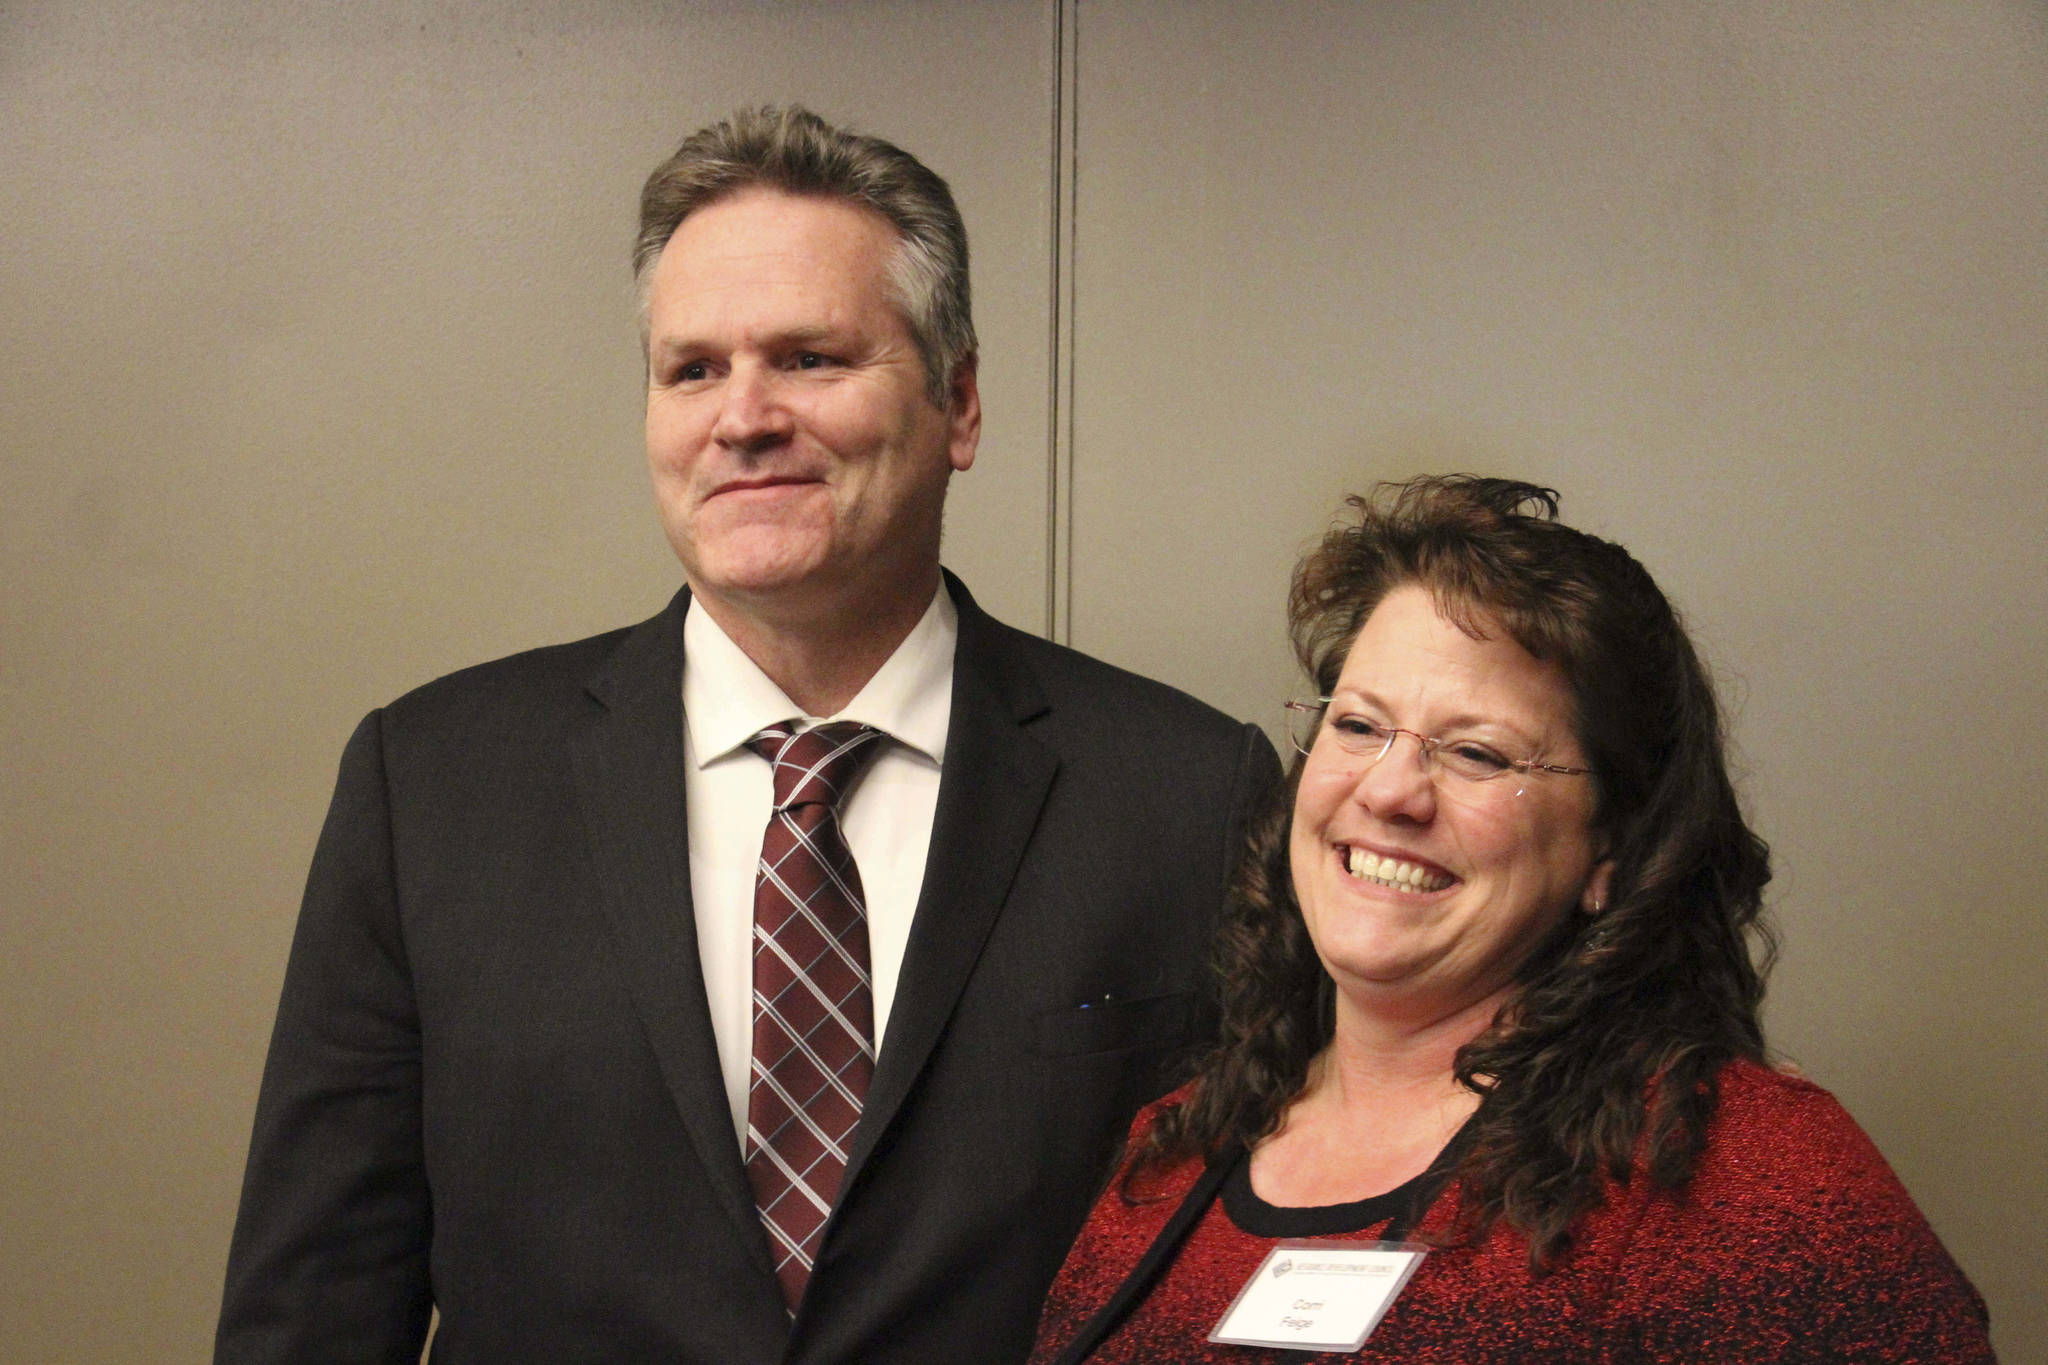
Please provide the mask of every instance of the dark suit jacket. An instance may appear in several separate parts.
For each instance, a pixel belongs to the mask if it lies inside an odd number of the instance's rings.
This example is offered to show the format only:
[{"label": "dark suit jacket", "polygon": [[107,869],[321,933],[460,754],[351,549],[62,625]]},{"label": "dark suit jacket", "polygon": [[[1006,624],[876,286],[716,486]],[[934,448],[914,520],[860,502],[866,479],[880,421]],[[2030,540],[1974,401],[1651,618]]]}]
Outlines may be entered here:
[{"label": "dark suit jacket", "polygon": [[485,665],[436,681],[366,718],[350,741],[310,875],[261,1091],[217,1343],[217,1362],[417,1361],[431,1305],[440,1309],[435,1362],[704,1362],[994,1362],[1023,1359],[1043,1295],[1135,1108],[1163,1088],[1162,1065],[1190,1040],[1212,918],[1249,809],[1278,774],[1266,738],[1185,696],[994,622],[949,578],[960,617],[951,724],[925,881],[849,1171],[800,1312],[792,1323],[774,1281],[723,1090],[697,958],[686,851],[679,681],[684,595],[642,626]]}]

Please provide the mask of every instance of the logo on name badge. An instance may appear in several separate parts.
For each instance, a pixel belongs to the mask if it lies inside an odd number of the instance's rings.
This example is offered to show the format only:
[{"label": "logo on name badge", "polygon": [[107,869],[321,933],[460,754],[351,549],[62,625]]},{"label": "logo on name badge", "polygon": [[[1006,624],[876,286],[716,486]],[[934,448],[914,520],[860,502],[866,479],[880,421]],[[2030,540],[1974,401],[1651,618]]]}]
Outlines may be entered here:
[{"label": "logo on name badge", "polygon": [[1291,1259],[1282,1258],[1275,1263],[1272,1268],[1272,1275],[1276,1278],[1286,1275],[1294,1267]]}]

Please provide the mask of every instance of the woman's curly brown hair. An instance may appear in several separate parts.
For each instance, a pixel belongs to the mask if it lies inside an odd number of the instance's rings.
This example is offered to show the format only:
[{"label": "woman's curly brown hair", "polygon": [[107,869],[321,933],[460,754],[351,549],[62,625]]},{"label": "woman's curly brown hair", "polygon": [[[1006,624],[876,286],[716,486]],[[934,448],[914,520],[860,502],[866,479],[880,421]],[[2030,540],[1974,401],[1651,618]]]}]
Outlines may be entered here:
[{"label": "woman's curly brown hair", "polygon": [[[1568,1250],[1574,1222],[1599,1203],[1603,1175],[1625,1181],[1640,1147],[1653,1183],[1675,1189],[1690,1179],[1717,1101],[1715,1075],[1728,1059],[1763,1055],[1758,1011],[1774,943],[1760,913],[1769,850],[1745,823],[1726,770],[1720,712],[1710,681],[1676,613],[1645,570],[1623,548],[1559,523],[1555,491],[1505,479],[1450,474],[1376,486],[1298,567],[1289,604],[1296,655],[1321,694],[1330,693],[1363,622],[1392,588],[1422,585],[1445,615],[1475,635],[1501,631],[1562,671],[1576,704],[1575,728],[1599,791],[1595,819],[1614,863],[1609,902],[1597,917],[1570,916],[1523,966],[1512,1006],[1456,1056],[1455,1077],[1482,1099],[1454,1149],[1462,1215],[1453,1237],[1479,1237],[1501,1219],[1528,1237],[1532,1269],[1546,1271]],[[1160,1115],[1126,1172],[1127,1199],[1146,1174],[1273,1135],[1333,1032],[1334,985],[1316,955],[1294,895],[1287,845],[1299,760],[1271,808],[1257,822],[1214,948],[1222,1027],[1186,1101]]]}]

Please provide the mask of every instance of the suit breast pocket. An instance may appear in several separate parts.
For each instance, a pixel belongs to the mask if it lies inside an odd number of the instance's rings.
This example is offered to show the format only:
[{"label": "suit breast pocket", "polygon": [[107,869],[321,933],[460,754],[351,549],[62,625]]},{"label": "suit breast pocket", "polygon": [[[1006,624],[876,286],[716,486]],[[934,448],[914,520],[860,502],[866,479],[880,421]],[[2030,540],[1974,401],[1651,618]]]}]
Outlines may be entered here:
[{"label": "suit breast pocket", "polygon": [[1192,1008],[1192,993],[1183,991],[1136,999],[1100,1001],[1046,1012],[1037,1017],[1037,1042],[1041,1054],[1058,1057],[1088,1055],[1175,1045],[1183,1040],[1188,1027]]}]

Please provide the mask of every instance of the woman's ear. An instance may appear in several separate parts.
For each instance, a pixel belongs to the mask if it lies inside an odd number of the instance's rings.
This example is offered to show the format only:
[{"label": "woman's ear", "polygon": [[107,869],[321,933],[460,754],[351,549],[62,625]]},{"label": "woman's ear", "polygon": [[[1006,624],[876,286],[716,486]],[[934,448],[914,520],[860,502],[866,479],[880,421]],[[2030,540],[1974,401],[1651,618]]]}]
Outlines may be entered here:
[{"label": "woman's ear", "polygon": [[1580,901],[1581,912],[1591,916],[1596,916],[1603,912],[1609,901],[1614,868],[1613,859],[1603,859],[1595,865],[1582,890]]}]

